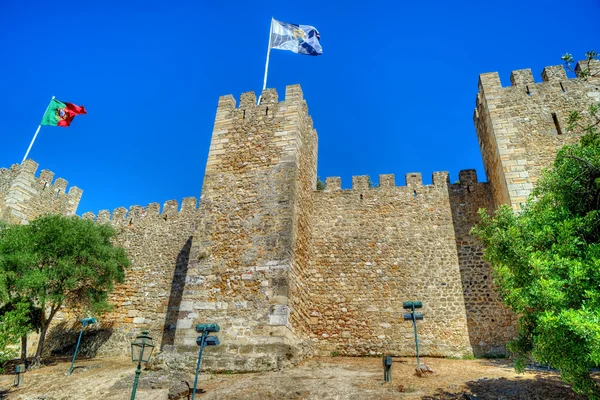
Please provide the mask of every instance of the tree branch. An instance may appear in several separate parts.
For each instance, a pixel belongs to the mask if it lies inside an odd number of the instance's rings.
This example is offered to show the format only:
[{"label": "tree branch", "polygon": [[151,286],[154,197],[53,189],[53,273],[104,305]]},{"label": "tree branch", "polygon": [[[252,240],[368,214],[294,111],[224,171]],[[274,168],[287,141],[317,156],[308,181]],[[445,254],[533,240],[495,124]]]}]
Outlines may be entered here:
[{"label": "tree branch", "polygon": [[585,164],[591,169],[597,173],[600,173],[600,167],[597,166],[591,163],[587,160],[578,156],[572,155],[573,154],[568,154],[563,157],[573,159],[581,162],[581,163]]}]

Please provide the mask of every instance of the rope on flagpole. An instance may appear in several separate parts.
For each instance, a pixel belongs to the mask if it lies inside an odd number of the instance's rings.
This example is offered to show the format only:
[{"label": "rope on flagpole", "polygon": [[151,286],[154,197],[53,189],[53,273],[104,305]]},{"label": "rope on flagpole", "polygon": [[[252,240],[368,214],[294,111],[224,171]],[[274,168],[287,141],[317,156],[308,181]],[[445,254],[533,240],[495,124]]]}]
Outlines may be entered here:
[{"label": "rope on flagpole", "polygon": [[258,98],[257,102],[257,106],[260,102],[262,96],[262,92],[266,89],[268,72],[269,61],[270,57],[271,43],[272,34],[273,22],[273,17],[271,20],[269,35],[268,49],[267,54],[265,68],[264,78],[263,85],[261,93]]},{"label": "rope on flagpole", "polygon": [[[28,155],[39,132],[41,128],[41,124],[39,124],[34,135],[32,140],[28,148],[22,161],[23,162],[26,160]],[[48,105],[44,113],[44,116],[48,110],[50,106],[50,105],[55,98],[55,96],[52,96],[51,101]]]}]

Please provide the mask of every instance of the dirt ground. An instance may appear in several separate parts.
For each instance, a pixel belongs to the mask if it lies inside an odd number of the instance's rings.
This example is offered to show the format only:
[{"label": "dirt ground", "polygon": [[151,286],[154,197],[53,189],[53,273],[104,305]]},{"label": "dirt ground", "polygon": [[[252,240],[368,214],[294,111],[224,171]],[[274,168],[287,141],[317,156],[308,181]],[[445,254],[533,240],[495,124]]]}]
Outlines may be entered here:
[{"label": "dirt ground", "polygon": [[[274,399],[305,400],[403,399],[478,400],[488,399],[509,400],[557,400],[584,399],[573,394],[569,388],[562,383],[557,373],[548,371],[530,371],[523,374],[516,374],[508,360],[455,360],[436,358],[425,358],[421,360],[433,369],[434,373],[425,377],[416,377],[415,372],[416,360],[412,358],[394,358],[391,383],[383,383],[382,358],[357,358],[335,357],[331,358],[313,358],[292,369],[271,372],[240,374],[217,374],[201,373],[198,386],[202,391],[195,399],[208,400],[270,400]],[[0,375],[0,398],[13,400],[105,399],[110,400],[129,400],[134,377],[135,365],[126,359],[95,358],[77,361],[77,367],[69,378],[66,373],[70,365],[70,360],[56,360],[37,370],[26,372],[22,387],[12,387],[14,375]],[[162,370],[143,370],[136,400],[161,400],[186,398],[187,385],[193,386],[194,376],[169,373]]]}]

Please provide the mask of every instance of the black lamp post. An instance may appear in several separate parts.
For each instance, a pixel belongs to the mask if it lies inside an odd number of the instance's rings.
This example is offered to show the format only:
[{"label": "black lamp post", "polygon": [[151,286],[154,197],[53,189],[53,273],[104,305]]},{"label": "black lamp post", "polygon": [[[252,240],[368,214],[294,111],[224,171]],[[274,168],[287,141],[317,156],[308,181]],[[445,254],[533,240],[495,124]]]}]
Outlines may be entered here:
[{"label": "black lamp post", "polygon": [[131,343],[132,359],[133,362],[137,362],[138,364],[131,397],[131,400],[135,399],[136,392],[140,373],[141,373],[141,364],[142,362],[146,363],[149,362],[152,352],[154,348],[153,339],[148,335],[148,331],[142,331],[141,335],[138,335],[135,340]]}]

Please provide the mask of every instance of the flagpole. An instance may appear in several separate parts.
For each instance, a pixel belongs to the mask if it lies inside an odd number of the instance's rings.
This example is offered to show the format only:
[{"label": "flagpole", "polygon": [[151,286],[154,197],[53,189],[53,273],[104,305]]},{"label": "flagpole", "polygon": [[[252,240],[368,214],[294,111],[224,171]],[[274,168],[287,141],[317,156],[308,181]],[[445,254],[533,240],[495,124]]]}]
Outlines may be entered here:
[{"label": "flagpole", "polygon": [[266,88],[267,82],[268,69],[270,56],[271,44],[272,31],[273,23],[273,17],[271,20],[269,35],[269,38],[267,55],[266,60],[264,77],[263,86],[261,93],[261,94],[258,99],[257,103],[259,105],[262,94],[262,90],[263,92]]},{"label": "flagpole", "polygon": [[[38,134],[41,128],[41,123],[40,123],[37,128],[32,140],[22,161],[23,163],[27,158],[27,157]],[[52,96],[51,102],[48,105],[44,113],[44,116],[47,111],[48,111],[49,107],[52,102],[53,99],[55,99],[55,96]]]}]

